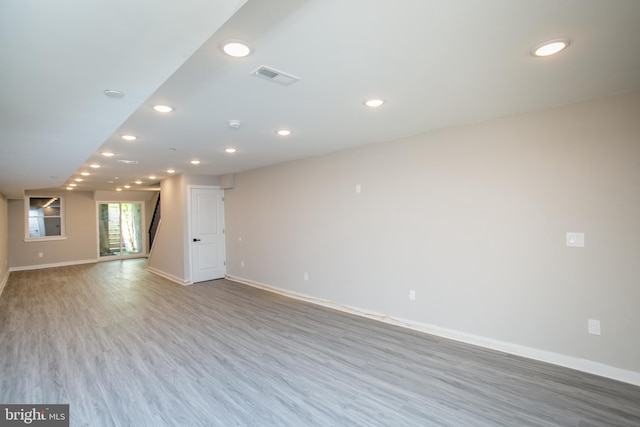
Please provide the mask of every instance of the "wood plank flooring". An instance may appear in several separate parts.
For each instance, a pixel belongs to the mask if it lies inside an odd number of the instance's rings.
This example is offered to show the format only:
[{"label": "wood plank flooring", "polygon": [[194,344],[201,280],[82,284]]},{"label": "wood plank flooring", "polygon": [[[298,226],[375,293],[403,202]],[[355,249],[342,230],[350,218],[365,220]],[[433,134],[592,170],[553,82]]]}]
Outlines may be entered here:
[{"label": "wood plank flooring", "polygon": [[316,306],[225,280],[209,282],[183,287],[144,271],[145,260],[131,260],[12,273],[0,300],[0,403],[69,403],[71,426],[501,426],[640,426],[640,388],[587,374],[459,343]]}]

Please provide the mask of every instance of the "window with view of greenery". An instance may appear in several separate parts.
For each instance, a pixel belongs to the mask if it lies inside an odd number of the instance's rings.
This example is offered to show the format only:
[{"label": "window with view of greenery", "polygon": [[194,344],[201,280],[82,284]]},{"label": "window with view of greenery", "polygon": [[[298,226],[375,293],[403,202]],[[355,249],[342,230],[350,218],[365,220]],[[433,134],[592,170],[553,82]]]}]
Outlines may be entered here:
[{"label": "window with view of greenery", "polygon": [[51,197],[29,196],[25,199],[26,215],[25,240],[29,241],[50,240],[65,238],[64,221],[64,197]]}]

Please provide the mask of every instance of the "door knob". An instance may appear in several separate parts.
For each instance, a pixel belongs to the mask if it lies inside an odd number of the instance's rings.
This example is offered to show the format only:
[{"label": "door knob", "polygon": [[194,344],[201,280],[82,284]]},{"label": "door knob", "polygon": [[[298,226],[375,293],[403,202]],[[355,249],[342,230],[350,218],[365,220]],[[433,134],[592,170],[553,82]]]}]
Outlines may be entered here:
[{"label": "door knob", "polygon": [[197,242],[201,241],[201,239],[193,238],[193,242]]}]

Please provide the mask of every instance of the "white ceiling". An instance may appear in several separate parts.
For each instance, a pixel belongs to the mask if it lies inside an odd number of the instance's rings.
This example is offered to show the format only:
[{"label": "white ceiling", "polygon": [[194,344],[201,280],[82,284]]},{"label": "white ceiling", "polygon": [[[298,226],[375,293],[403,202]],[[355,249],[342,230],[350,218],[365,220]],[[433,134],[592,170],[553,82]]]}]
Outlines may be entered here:
[{"label": "white ceiling", "polygon": [[[12,0],[0,4],[0,192],[8,197],[21,197],[24,190],[64,186],[85,169],[93,174],[78,186],[78,190],[111,190],[129,183],[136,189],[153,184],[167,175],[166,168],[175,168],[178,173],[221,175],[447,127],[640,89],[640,0],[562,0],[247,0],[186,0],[161,3],[149,0],[68,0],[63,3],[44,0]],[[529,53],[534,44],[560,37],[571,38],[570,48],[552,58],[533,58]],[[262,64],[300,77],[300,81],[287,88],[249,75]],[[242,39],[253,45],[253,55],[240,59],[224,56],[219,45],[225,39]],[[361,102],[370,97],[382,97],[387,103],[376,110],[365,107]],[[174,106],[172,113],[158,114],[150,108],[156,103]],[[104,96],[105,89],[116,89],[127,93],[122,100]],[[294,134],[282,138],[274,133],[281,126],[291,129]],[[136,142],[123,142],[121,134],[136,134]],[[238,130],[227,125],[231,118],[243,122]],[[98,153],[109,149],[117,154],[107,160]],[[121,165],[116,160],[137,160],[137,165]],[[93,171],[86,166],[97,161],[103,167]],[[202,161],[197,167],[188,163],[194,157]],[[235,154],[223,153],[230,146],[238,148]],[[137,178],[145,181],[141,187],[133,183]]]}]

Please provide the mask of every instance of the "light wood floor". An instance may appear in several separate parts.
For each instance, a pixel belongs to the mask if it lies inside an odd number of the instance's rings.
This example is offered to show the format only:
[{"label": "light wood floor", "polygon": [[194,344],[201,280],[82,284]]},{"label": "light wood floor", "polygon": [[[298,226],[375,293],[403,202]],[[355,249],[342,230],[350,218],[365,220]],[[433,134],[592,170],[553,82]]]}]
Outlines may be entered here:
[{"label": "light wood floor", "polygon": [[71,426],[441,426],[640,426],[640,388],[582,373],[479,348],[353,316],[223,280],[182,287],[144,271],[145,260],[133,260],[12,273],[0,301],[0,403],[70,403]]}]

